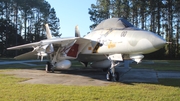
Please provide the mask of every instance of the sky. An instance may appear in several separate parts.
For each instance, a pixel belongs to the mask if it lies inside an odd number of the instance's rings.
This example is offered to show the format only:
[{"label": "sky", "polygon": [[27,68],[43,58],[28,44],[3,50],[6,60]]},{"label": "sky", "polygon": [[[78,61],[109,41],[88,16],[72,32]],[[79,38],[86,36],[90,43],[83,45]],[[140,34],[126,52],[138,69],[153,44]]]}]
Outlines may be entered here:
[{"label": "sky", "polygon": [[87,9],[91,7],[91,4],[95,4],[96,2],[96,0],[46,0],[51,6],[51,7],[55,9],[57,17],[60,19],[60,24],[61,30],[60,28],[60,33],[62,33],[62,36],[60,37],[74,37],[75,35],[75,26],[78,25],[79,27],[81,36],[83,36],[87,34],[90,30],[89,26],[93,24],[94,23],[90,21],[90,15],[88,13],[89,10]]}]

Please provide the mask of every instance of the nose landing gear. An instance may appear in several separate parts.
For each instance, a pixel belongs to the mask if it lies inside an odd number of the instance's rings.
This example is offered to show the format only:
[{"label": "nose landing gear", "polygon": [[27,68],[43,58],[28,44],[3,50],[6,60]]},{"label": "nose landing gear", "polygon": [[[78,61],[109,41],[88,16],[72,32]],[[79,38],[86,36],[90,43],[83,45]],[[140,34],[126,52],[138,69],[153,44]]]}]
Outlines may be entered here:
[{"label": "nose landing gear", "polygon": [[119,73],[117,72],[114,73],[114,76],[113,76],[111,71],[109,70],[107,73],[106,77],[107,81],[115,81],[113,82],[119,81]]},{"label": "nose landing gear", "polygon": [[113,60],[109,59],[111,62],[111,66],[107,73],[106,78],[108,81],[115,81],[113,82],[119,81],[119,73],[117,72],[115,72],[115,66],[116,66],[120,63],[115,63]]}]

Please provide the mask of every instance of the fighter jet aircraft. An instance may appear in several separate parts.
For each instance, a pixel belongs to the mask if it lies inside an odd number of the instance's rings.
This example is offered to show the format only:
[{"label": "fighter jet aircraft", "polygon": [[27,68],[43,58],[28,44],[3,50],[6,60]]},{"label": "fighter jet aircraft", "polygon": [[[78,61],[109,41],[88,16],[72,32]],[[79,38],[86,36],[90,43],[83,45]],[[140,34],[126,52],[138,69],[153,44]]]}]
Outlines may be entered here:
[{"label": "fighter jet aircraft", "polygon": [[21,59],[30,58],[33,54],[41,57],[42,60],[44,56],[49,56],[49,61],[46,65],[46,72],[52,71],[56,68],[57,69],[67,69],[71,67],[71,63],[68,59],[77,59],[82,63],[87,66],[89,64],[93,68],[107,69],[107,80],[118,81],[119,77],[119,73],[115,71],[115,67],[120,63],[116,61],[122,61],[128,59],[132,59],[138,63],[144,58],[143,54],[147,54],[156,51],[161,48],[166,44],[166,41],[156,34],[152,32],[147,31],[137,28],[130,23],[126,20],[122,18],[111,18],[101,22],[100,24],[96,26],[94,30],[92,30],[89,34],[84,37],[80,37],[78,27],[76,27],[76,31],[75,37],[69,38],[52,38],[50,30],[46,23],[46,30],[48,39],[37,42],[8,48],[8,50],[17,49],[29,48],[33,48],[33,51],[19,56],[15,57],[17,59]]}]

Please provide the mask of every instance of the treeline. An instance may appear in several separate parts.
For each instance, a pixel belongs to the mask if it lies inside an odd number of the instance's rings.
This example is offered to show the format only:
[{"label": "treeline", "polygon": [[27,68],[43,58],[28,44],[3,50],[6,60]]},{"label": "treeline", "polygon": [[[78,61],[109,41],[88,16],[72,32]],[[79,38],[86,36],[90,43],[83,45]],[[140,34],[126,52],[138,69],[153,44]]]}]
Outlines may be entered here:
[{"label": "treeline", "polygon": [[45,0],[0,0],[0,56],[13,56],[25,52],[23,51],[7,51],[6,48],[12,46],[28,43],[35,42],[46,38],[44,24],[48,23],[52,32],[53,35],[56,36],[60,36],[59,32],[60,26],[60,22],[58,18],[56,17],[56,13],[54,8],[51,8],[51,5]]},{"label": "treeline", "polygon": [[161,36],[169,42],[173,42],[172,43],[165,46],[166,47],[154,53],[150,54],[146,56],[147,58],[162,59],[179,59],[180,57],[179,47],[179,43],[180,23],[180,0],[97,0],[96,4],[92,4],[90,9],[89,7],[90,20],[94,22],[95,23],[90,26],[90,29],[92,29],[103,20],[106,19],[113,17],[122,17],[126,19],[139,28],[140,28],[154,32]]}]

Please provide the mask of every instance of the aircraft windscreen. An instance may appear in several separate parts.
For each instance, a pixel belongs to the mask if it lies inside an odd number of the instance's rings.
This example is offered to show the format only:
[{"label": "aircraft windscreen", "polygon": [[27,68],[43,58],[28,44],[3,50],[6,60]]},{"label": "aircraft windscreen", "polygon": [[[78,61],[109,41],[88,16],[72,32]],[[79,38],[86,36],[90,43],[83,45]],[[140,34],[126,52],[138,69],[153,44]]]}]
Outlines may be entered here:
[{"label": "aircraft windscreen", "polygon": [[122,29],[130,27],[135,27],[133,25],[126,20],[122,18],[110,18],[112,19],[108,19],[103,21],[98,25],[96,26],[94,30],[105,29]]}]

